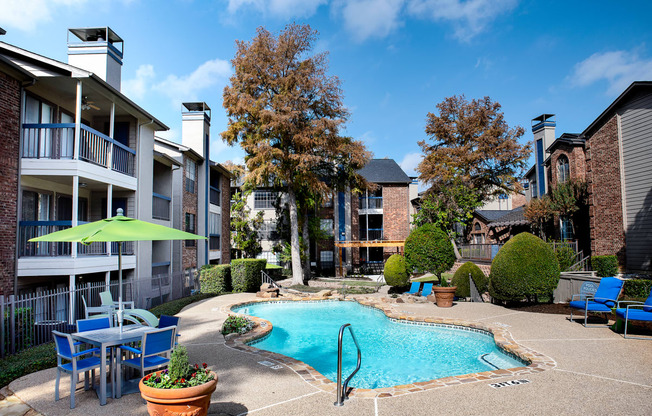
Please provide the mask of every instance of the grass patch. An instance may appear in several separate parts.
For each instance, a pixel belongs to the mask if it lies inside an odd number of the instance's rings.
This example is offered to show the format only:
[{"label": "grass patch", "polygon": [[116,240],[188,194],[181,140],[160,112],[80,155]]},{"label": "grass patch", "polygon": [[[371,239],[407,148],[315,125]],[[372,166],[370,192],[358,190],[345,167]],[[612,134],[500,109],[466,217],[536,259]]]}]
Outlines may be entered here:
[{"label": "grass patch", "polygon": [[[438,282],[438,278],[437,277],[433,275],[434,276],[423,277],[412,280],[414,282],[424,282],[428,283],[433,282]],[[450,273],[442,273],[442,277],[445,277],[448,282],[450,282],[454,274]]]},{"label": "grass patch", "polygon": [[0,361],[0,386],[5,386],[14,380],[31,373],[45,369],[56,367],[57,362],[54,343],[49,343],[30,348],[14,355],[8,356]]},{"label": "grass patch", "polygon": [[329,288],[321,287],[313,287],[305,285],[294,285],[289,287],[289,289],[297,290],[297,291],[309,293],[316,293],[322,290],[329,290]]},{"label": "grass patch", "polygon": [[329,279],[325,279],[321,278],[323,279],[319,279],[319,281],[327,282],[329,283],[333,283],[344,284],[348,286],[369,286],[374,287],[378,286],[378,282],[377,282],[370,280],[355,280]]},{"label": "grass patch", "polygon": [[198,301],[217,296],[214,294],[197,294],[187,297],[183,298],[164,303],[153,308],[149,311],[158,317],[162,315],[166,315],[170,316],[175,315],[181,311],[184,307],[190,304]]}]

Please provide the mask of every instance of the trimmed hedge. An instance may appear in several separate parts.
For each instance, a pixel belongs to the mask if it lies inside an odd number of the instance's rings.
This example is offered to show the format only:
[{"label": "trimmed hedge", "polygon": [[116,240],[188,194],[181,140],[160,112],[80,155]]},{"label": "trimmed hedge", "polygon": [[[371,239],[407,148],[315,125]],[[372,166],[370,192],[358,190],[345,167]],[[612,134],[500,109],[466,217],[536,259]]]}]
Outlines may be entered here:
[{"label": "trimmed hedge", "polygon": [[591,267],[596,273],[598,277],[612,277],[616,275],[618,271],[618,261],[616,255],[602,255],[598,256],[591,256]]},{"label": "trimmed hedge", "polygon": [[232,291],[231,274],[231,264],[222,264],[220,265],[212,265],[206,268],[202,267],[200,274],[200,289],[201,293],[221,294]]},{"label": "trimmed hedge", "polygon": [[384,275],[385,281],[389,286],[398,287],[402,287],[408,285],[409,280],[406,268],[405,258],[399,254],[394,254],[389,257],[384,266]]},{"label": "trimmed hedge", "polygon": [[530,301],[537,300],[539,296],[551,296],[559,281],[560,273],[559,265],[553,250],[549,245],[539,238],[529,233],[524,232],[512,238],[502,247],[492,262],[489,285],[489,293],[493,298],[503,301],[519,301],[526,298]]},{"label": "trimmed hedge", "polygon": [[649,296],[652,289],[652,280],[646,279],[631,279],[624,281],[623,290],[623,295],[629,298],[645,299]]},{"label": "trimmed hedge", "polygon": [[266,266],[267,261],[264,259],[235,259],[231,261],[231,273],[232,287],[234,292],[250,292],[254,293],[259,290],[262,282],[261,271],[264,271]]},{"label": "trimmed hedge", "polygon": [[576,254],[574,250],[570,246],[566,245],[560,245],[555,247],[555,253],[561,272],[568,271],[574,263],[576,258]]},{"label": "trimmed hedge", "polygon": [[270,277],[272,279],[275,281],[282,280],[283,278],[283,267],[277,265],[271,264],[267,264],[265,270],[265,271]]},{"label": "trimmed hedge", "polygon": [[405,241],[405,253],[406,269],[409,274],[419,271],[424,272],[430,272],[440,277],[442,273],[447,271],[454,265],[456,258],[453,246],[447,234],[442,230],[433,224],[426,224],[413,230]]},{"label": "trimmed hedge", "polygon": [[469,274],[470,274],[480,294],[481,294],[487,291],[489,279],[479,267],[472,262],[469,261],[460,266],[454,275],[451,282],[451,286],[455,286],[457,287],[455,295],[459,297],[470,297],[470,291]]}]

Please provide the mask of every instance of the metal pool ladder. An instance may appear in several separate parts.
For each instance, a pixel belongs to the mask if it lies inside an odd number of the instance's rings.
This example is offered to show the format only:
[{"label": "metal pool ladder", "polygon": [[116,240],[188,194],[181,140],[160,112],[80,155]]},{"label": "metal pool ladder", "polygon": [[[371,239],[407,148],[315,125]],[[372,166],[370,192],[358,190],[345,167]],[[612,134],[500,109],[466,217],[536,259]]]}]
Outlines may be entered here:
[{"label": "metal pool ladder", "polygon": [[[337,375],[337,401],[333,404],[336,406],[343,406],[345,399],[348,399],[346,392],[347,388],[349,382],[359,370],[361,365],[361,350],[350,323],[348,323],[341,326],[338,339],[338,352]],[[357,364],[356,368],[342,384],[342,342],[345,328],[348,328],[357,349]]]}]

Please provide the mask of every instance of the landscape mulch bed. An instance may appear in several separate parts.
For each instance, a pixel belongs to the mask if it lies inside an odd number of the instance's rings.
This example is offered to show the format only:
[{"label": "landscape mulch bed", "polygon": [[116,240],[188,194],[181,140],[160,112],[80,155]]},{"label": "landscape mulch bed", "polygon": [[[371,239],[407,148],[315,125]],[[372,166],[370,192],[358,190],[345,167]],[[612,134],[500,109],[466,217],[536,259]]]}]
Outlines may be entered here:
[{"label": "landscape mulch bed", "polygon": [[570,315],[570,309],[567,303],[551,303],[549,304],[521,304],[517,305],[507,306],[509,309],[526,312],[544,313],[551,314],[561,314]]}]

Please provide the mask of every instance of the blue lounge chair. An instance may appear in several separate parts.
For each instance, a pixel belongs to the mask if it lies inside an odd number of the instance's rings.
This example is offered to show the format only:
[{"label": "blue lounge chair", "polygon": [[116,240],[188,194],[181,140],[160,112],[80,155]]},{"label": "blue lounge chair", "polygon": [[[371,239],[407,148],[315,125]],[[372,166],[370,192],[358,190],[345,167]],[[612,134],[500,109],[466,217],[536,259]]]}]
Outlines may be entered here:
[{"label": "blue lounge chair", "polygon": [[404,293],[408,294],[412,294],[414,295],[418,294],[420,287],[421,283],[419,282],[412,282],[411,285],[410,289],[406,292]]},{"label": "blue lounge chair", "polygon": [[[628,321],[632,320],[635,321],[652,321],[652,290],[645,302],[629,301],[622,301],[618,303],[618,307],[616,310],[616,315],[625,321],[624,332],[624,338],[652,340],[652,337],[627,337],[627,331]],[[621,308],[621,305],[626,305],[626,307]]]},{"label": "blue lounge chair", "polygon": [[[597,290],[593,296],[581,294],[577,294],[573,296],[569,305],[571,308],[570,320],[573,321],[573,309],[577,309],[584,310],[584,326],[588,327],[587,323],[588,319],[588,312],[611,313],[612,308],[616,307],[618,298],[623,286],[624,281],[613,277],[606,277],[601,279],[600,283]],[[601,325],[590,325],[593,326],[603,326]]]},{"label": "blue lounge chair", "polygon": [[421,296],[427,297],[428,296],[432,293],[433,283],[424,283],[423,290],[422,288]]}]

